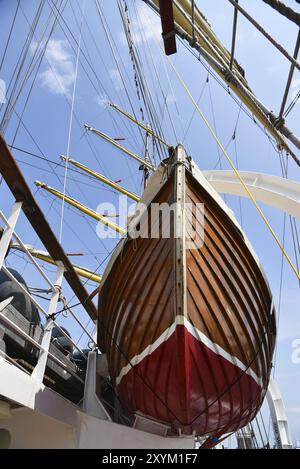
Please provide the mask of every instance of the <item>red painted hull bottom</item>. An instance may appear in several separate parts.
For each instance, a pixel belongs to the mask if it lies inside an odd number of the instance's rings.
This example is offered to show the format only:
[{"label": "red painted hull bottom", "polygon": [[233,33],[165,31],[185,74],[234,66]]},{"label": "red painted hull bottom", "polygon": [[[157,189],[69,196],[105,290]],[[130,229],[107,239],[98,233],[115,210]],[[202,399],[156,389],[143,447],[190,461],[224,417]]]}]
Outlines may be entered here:
[{"label": "red painted hull bottom", "polygon": [[199,436],[208,434],[217,436],[234,431],[244,426],[255,417],[264,396],[264,391],[254,378],[237,366],[214,352],[191,334],[184,325],[177,325],[174,333],[155,350],[132,368],[121,380],[117,387],[119,396],[128,409],[134,412],[138,411],[151,418],[169,425],[177,433],[180,428],[182,433],[189,435],[194,432]]}]

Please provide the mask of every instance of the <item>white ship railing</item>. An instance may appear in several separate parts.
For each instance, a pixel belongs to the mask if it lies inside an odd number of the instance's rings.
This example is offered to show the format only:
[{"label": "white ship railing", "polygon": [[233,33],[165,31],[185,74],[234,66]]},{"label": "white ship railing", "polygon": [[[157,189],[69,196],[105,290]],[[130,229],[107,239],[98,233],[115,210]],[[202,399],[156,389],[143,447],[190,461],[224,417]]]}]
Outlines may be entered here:
[{"label": "white ship railing", "polygon": [[[62,262],[56,261],[55,280],[51,281],[49,277],[38,263],[33,257],[29,250],[16,232],[16,227],[22,208],[22,202],[13,203],[9,217],[6,217],[0,209],[0,218],[4,224],[4,229],[0,241],[0,269],[20,288],[23,293],[46,319],[41,343],[38,342],[20,327],[7,317],[0,307],[0,320],[16,333],[34,346],[39,352],[37,362],[30,376],[43,383],[48,357],[84,385],[84,380],[73,371],[70,366],[63,362],[50,351],[52,332],[55,325],[60,332],[85,360],[88,359],[87,355],[69,335],[65,331],[56,320],[56,316],[59,302],[65,300],[62,291],[62,284],[64,269]],[[51,293],[50,303],[47,311],[18,280],[8,268],[4,265],[4,261],[13,239],[15,240],[29,260],[45,281]],[[93,338],[86,328],[72,310],[67,307],[66,308],[76,322],[80,329],[82,334],[86,336],[91,344],[93,349],[97,349],[97,345]],[[13,363],[19,368],[26,370],[4,353],[5,358],[11,363]]]}]

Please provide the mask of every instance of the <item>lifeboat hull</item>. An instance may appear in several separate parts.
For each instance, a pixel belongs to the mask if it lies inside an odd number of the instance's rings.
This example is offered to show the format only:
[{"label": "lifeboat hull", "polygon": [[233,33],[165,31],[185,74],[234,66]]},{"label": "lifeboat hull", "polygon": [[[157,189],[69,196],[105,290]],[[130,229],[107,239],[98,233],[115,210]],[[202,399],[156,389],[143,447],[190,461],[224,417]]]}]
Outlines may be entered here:
[{"label": "lifeboat hull", "polygon": [[[120,399],[129,412],[142,415],[166,425],[171,433],[206,436],[210,447],[221,435],[241,429],[254,418],[262,403],[268,385],[276,334],[275,315],[269,286],[256,256],[229,209],[204,178],[191,160],[186,157],[183,147],[179,145],[162,168],[152,178],[142,198],[148,208],[147,215],[148,226],[159,226],[160,237],[127,237],[121,241],[105,271],[99,297],[99,317],[98,338],[101,349],[107,353],[110,374]],[[174,207],[171,232],[166,237],[163,218],[150,210],[150,205],[163,203]],[[196,217],[200,206],[201,217]]]}]

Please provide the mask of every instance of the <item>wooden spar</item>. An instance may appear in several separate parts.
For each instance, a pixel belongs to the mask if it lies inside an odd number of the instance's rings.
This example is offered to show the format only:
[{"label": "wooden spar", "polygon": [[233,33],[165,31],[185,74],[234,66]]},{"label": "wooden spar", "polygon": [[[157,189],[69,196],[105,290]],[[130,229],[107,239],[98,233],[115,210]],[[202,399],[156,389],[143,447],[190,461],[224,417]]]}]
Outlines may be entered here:
[{"label": "wooden spar", "polygon": [[100,131],[87,124],[83,125],[87,130],[92,132],[104,139],[110,143],[129,156],[137,161],[144,167],[146,167],[152,171],[154,171],[155,167],[151,164],[145,161],[140,157],[131,151],[127,149],[118,143],[112,138]]},{"label": "wooden spar", "polygon": [[264,2],[270,6],[280,14],[284,16],[287,19],[295,23],[298,27],[299,29],[300,25],[300,13],[297,12],[290,7],[286,5],[282,2],[278,0],[263,0]]},{"label": "wooden spar", "polygon": [[140,198],[135,194],[124,188],[120,186],[113,181],[109,179],[103,175],[93,170],[92,170],[81,163],[74,160],[62,154],[61,159],[64,161],[66,161],[71,164],[75,166],[88,174],[106,184],[119,192],[136,201],[137,202],[139,202]]},{"label": "wooden spar", "polygon": [[[102,278],[101,276],[94,273],[88,269],[73,264],[74,269],[75,271],[79,276],[95,282],[100,283]],[[55,263],[51,257],[46,253],[39,252],[34,250],[33,250],[31,251],[30,251],[33,256],[43,261],[51,264],[55,264]]]},{"label": "wooden spar", "polygon": [[[232,70],[234,59],[235,52],[236,40],[237,24],[238,12],[237,8],[234,8],[233,29],[232,27],[232,35],[231,54],[230,63],[229,67],[231,71]],[[238,3],[238,0],[236,0],[236,3]]]},{"label": "wooden spar", "polygon": [[161,137],[154,133],[154,131],[146,125],[145,125],[136,119],[131,115],[127,112],[125,111],[115,104],[111,103],[108,105],[122,114],[134,123],[147,132],[156,139],[169,148],[173,147],[172,146],[161,138]]},{"label": "wooden spar", "polygon": [[[102,282],[101,281],[102,277],[83,267],[73,264],[74,269],[75,271],[79,276],[95,282],[98,283]],[[34,250],[30,251],[33,256],[43,261],[51,264],[55,264],[55,263],[52,258],[48,255],[44,253],[38,252]]]},{"label": "wooden spar", "polygon": [[56,189],[49,186],[44,183],[39,181],[35,181],[36,186],[46,190],[53,195],[63,200],[70,205],[76,208],[87,215],[102,223],[108,227],[114,230],[123,236],[126,234],[126,230],[125,230],[116,224],[107,219],[108,218],[104,216],[99,214],[95,211],[89,208],[80,202],[64,194]]},{"label": "wooden spar", "polygon": [[[208,54],[215,60],[211,64],[215,70],[244,103],[248,108],[260,121],[268,130],[281,146],[287,149],[297,164],[300,166],[300,162],[298,158],[289,147],[282,135],[292,142],[300,150],[300,140],[282,122],[279,126],[278,118],[273,112],[268,110],[258,99],[253,93],[244,77],[237,67],[230,70],[227,60],[223,58],[221,54],[214,52],[216,41],[209,41],[204,35],[201,30],[204,20],[198,15],[198,20],[201,25],[197,30],[201,37],[196,41],[192,41],[190,34],[191,28],[191,21],[185,9],[180,3],[186,4],[188,0],[184,0],[179,3],[177,0],[174,0],[174,4],[179,11],[175,14],[175,19],[185,31],[185,38],[189,41],[191,46],[201,52],[203,46],[202,41],[209,47]],[[239,8],[239,4],[235,2],[236,8]]]},{"label": "wooden spar", "polygon": [[[191,47],[197,50],[218,74],[222,79],[235,93],[259,121],[275,139],[280,147],[286,150],[300,167],[300,161],[285,139],[286,138],[292,142],[300,150],[300,141],[296,135],[281,122],[278,121],[278,117],[264,106],[253,93],[243,75],[243,70],[234,59],[232,71],[230,68],[230,55],[218,39],[199,10],[195,10],[195,21],[196,37],[193,39],[193,24],[189,14],[188,0],[182,0],[178,2],[174,0],[174,4],[176,7],[174,14],[176,34],[189,43]],[[148,4],[159,14],[158,0],[143,0]],[[229,0],[240,12],[241,6],[233,0]],[[300,68],[300,65],[291,56],[290,58],[295,66]]]},{"label": "wooden spar", "polygon": [[[101,282],[102,278],[101,276],[94,273],[88,269],[79,266],[72,263],[74,269],[77,274],[81,277],[88,279],[97,283]],[[39,251],[32,248],[28,246],[26,246],[28,250],[32,256],[45,262],[53,265],[57,264],[55,262],[47,252]],[[24,251],[20,245],[18,244],[12,244],[9,249],[14,249],[25,252]]]},{"label": "wooden spar", "polygon": [[159,0],[160,13],[162,26],[162,35],[164,42],[165,51],[166,55],[170,55],[177,52],[176,43],[176,36],[174,22],[173,9],[172,0]]},{"label": "wooden spar", "polygon": [[22,173],[19,168],[2,135],[0,135],[0,172],[11,191],[18,202],[22,202],[22,209],[34,230],[54,261],[61,261],[65,268],[64,276],[73,291],[87,312],[94,321],[98,318],[98,313],[96,307],[90,299],[88,293],[82,284],[73,266],[56,237],[44,215],[34,198],[26,182]]}]

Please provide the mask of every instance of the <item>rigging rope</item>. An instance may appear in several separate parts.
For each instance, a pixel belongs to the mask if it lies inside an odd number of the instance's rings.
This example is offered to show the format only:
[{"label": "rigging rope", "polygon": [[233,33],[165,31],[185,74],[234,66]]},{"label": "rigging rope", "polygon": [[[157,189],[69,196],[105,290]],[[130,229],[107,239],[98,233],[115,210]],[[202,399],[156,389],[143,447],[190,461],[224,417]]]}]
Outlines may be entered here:
[{"label": "rigging rope", "polygon": [[[180,37],[188,41],[189,44],[205,57],[208,63],[212,64],[218,73],[245,103],[247,107],[251,110],[276,139],[279,145],[287,149],[289,153],[300,168],[300,161],[294,152],[290,149],[285,140],[284,136],[288,138],[297,148],[300,148],[300,141],[283,123],[278,131],[277,127],[278,123],[276,120],[276,116],[263,105],[253,94],[248,88],[246,84],[233,74],[223,59],[218,56],[216,57],[207,51],[200,45],[198,41],[195,42],[191,36],[180,26],[176,26],[175,31]],[[285,56],[300,70],[300,64],[292,57],[281,47]],[[241,11],[239,4],[233,0],[228,0],[235,6],[253,23],[252,18],[242,9]],[[159,8],[153,4],[152,0],[143,0],[147,3],[159,14]],[[191,21],[182,7],[178,6],[180,11],[186,20],[190,23]],[[209,42],[202,33],[202,38],[210,48]],[[270,36],[258,25],[260,29],[266,37]],[[278,49],[278,43],[271,39]]]},{"label": "rigging rope", "polygon": [[[65,224],[72,233],[85,247],[91,256],[93,256],[95,261],[98,262],[98,258],[97,258],[95,253],[91,251],[90,246],[90,244],[87,244],[84,239],[81,238],[78,234],[78,230],[74,230],[73,226],[71,226],[66,219]],[[50,195],[42,192],[41,195],[43,197],[49,201],[51,201],[51,203],[53,210],[56,214],[59,218],[60,217],[60,213],[53,204],[57,203],[57,199],[53,198],[52,197],[52,200]],[[87,217],[83,214],[77,211],[73,212],[77,214],[80,213],[80,215],[88,224],[89,228],[91,228],[93,232],[94,234],[95,232],[94,227],[91,227],[90,222]],[[108,253],[108,251],[104,244],[103,243],[104,250],[105,248]]]},{"label": "rigging rope", "polygon": [[[55,29],[58,18],[58,14],[54,15],[54,20],[52,26],[50,22],[51,16],[50,14],[48,21],[51,26],[47,39],[43,40],[43,36],[45,35],[47,30],[47,25],[42,37],[38,43],[39,44],[36,48],[35,52],[37,56],[36,62],[33,64],[32,69],[28,71],[27,75],[24,80],[24,85],[36,67],[36,71],[26,99],[23,108],[21,112],[19,121],[13,137],[12,146],[15,142],[21,125],[21,120],[24,115],[36,81],[38,77],[38,75],[43,59],[46,54],[47,48],[52,35]],[[30,25],[24,11],[21,5],[21,11],[30,27]],[[18,95],[15,100],[15,104],[22,91],[23,85]],[[63,0],[60,0],[60,9],[63,3]],[[33,33],[33,38],[36,38],[34,31]],[[66,2],[64,8],[67,4]]]},{"label": "rigging rope", "polygon": [[[99,74],[95,70],[88,57],[89,53],[86,54],[82,47],[80,49],[80,53],[84,59],[90,70],[93,74],[89,73],[89,72],[81,60],[79,62],[88,80],[97,94],[102,93],[109,98],[110,102],[112,100],[109,94],[103,84],[99,78]],[[52,0],[50,5],[49,0],[48,3],[53,12],[53,8],[58,12],[60,20],[59,23],[61,29],[76,57],[76,50],[70,40],[64,28],[67,30],[76,45],[78,46],[78,42],[68,24],[61,14]],[[85,138],[95,159],[100,167],[101,167],[95,148],[90,139],[85,136]],[[81,126],[81,125],[74,111],[74,115],[77,123]],[[95,78],[97,85],[92,81],[91,75]],[[94,44],[97,44],[95,38],[93,39]],[[99,51],[99,47],[95,47]],[[98,84],[99,88],[96,88]],[[104,165],[103,161],[102,163],[103,167]],[[108,169],[106,172],[109,173]],[[65,96],[67,100],[69,99]]]},{"label": "rigging rope", "polygon": [[[183,144],[184,144],[190,130],[191,125],[193,121],[195,113],[196,113],[196,108],[194,108],[192,114],[185,131],[182,139]],[[209,80],[209,74],[208,74],[203,85],[197,101],[197,104],[199,104],[201,100],[208,82]]]},{"label": "rigging rope", "polygon": [[6,55],[9,45],[12,33],[14,28],[15,22],[18,12],[20,4],[20,0],[18,0],[18,2],[14,16],[11,26],[10,30],[6,44],[1,62],[0,67],[0,71],[1,71]]},{"label": "rigging rope", "polygon": [[[201,64],[205,69],[214,79],[231,98],[241,109],[244,113],[267,137],[269,141],[276,140],[272,136],[268,134],[264,126],[260,122],[256,120],[255,116],[243,105],[243,102],[237,98],[233,92],[232,94],[229,87],[225,85],[221,78],[211,69],[209,65],[208,65],[201,59],[201,55],[196,53],[186,41],[179,37],[181,43]],[[196,109],[193,110],[196,112]]]},{"label": "rigging rope", "polygon": [[[116,44],[105,19],[103,12],[98,0],[95,0],[95,4],[100,21],[104,32],[114,61],[121,81],[124,87],[125,93],[129,103],[132,111],[135,117],[136,117],[134,106],[124,79],[118,59],[118,55],[121,63],[126,72],[125,67],[119,52]],[[144,136],[140,133],[142,140]]]},{"label": "rigging rope", "polygon": [[166,56],[178,79],[185,90],[200,116],[211,134],[216,141],[219,146],[221,151],[227,160],[244,189],[256,208],[262,219],[276,242],[282,252],[297,278],[300,282],[300,274],[286,251],[285,250],[276,234],[261,209],[249,188],[248,187],[243,178],[235,166],[229,155],[224,147],[218,138],[213,129],[206,118],[196,102],[193,97],[187,86],[179,74],[170,58]]},{"label": "rigging rope", "polygon": [[[32,63],[34,59],[34,55],[32,58],[29,65],[29,70],[27,70],[18,91],[19,80],[21,81],[22,72],[25,67],[26,59],[30,52],[30,47],[32,44],[33,34],[36,29],[42,13],[44,6],[44,1],[40,1],[40,3],[35,14],[30,31],[28,32],[26,40],[23,46],[18,60],[13,71],[9,84],[7,88],[6,97],[6,106],[1,120],[0,127],[0,131],[4,134],[19,95],[23,88],[30,69]],[[0,113],[4,105],[5,101],[0,105]],[[20,4],[21,11],[22,8]],[[11,86],[12,88],[10,93]]]},{"label": "rigging rope", "polygon": [[238,10],[256,29],[270,41],[272,45],[276,48],[299,70],[300,70],[300,64],[284,49],[282,45],[277,42],[255,19],[234,0],[228,0],[234,7],[238,9]]},{"label": "rigging rope", "polygon": [[[164,80],[162,80],[160,70],[157,70],[157,66],[155,58],[154,59],[153,49],[145,36],[145,28],[142,26],[147,19],[147,28],[152,29],[154,25],[149,21],[149,17],[141,18],[141,12],[137,8],[134,2],[133,7],[135,11],[135,16],[137,20],[137,25],[139,29],[139,33],[143,39],[140,46],[144,51],[144,61],[145,61],[149,71],[149,79],[151,79],[152,85],[155,92],[156,101],[159,109],[158,122],[160,122],[162,128],[166,110],[175,139],[175,141],[179,141],[174,124],[173,119],[172,119],[167,101],[168,94],[170,90],[173,92],[173,96],[175,96],[173,91],[171,82],[172,76],[172,70],[169,77],[168,75],[166,67],[165,70],[168,82],[166,93],[163,89]],[[176,107],[178,115],[179,116],[179,111],[175,98],[174,103]],[[140,61],[143,59],[140,53]],[[161,94],[161,100],[159,97],[159,91]],[[165,68],[165,62],[163,61],[163,64]],[[155,73],[152,74],[152,69]]]},{"label": "rigging rope", "polygon": [[260,410],[259,415],[260,416],[262,423],[264,432],[266,439],[266,444],[265,448],[270,448],[270,444],[269,437],[267,432],[265,423],[263,417],[262,413]]},{"label": "rigging rope", "polygon": [[81,45],[82,33],[83,21],[85,10],[86,0],[82,0],[82,14],[80,27],[79,38],[77,53],[75,70],[75,74],[73,90],[70,118],[68,135],[67,148],[66,156],[68,157],[65,161],[65,170],[63,192],[63,196],[61,214],[61,219],[59,237],[60,244],[62,240],[63,224],[66,192],[68,169],[68,160],[70,151],[71,139],[73,123],[74,106],[76,93],[78,73],[79,58]]},{"label": "rigging rope", "polygon": [[[46,54],[45,54],[45,58],[48,65],[51,70],[52,73],[56,80],[58,85],[61,90],[62,93],[65,98],[67,103],[71,110],[71,103],[69,102],[69,98],[66,94],[63,87],[61,82],[58,77],[55,69],[49,61]],[[85,135],[85,139],[97,163],[101,169],[103,169],[97,157],[96,152],[93,147],[92,143]],[[81,124],[77,116],[75,111],[74,112],[74,116],[77,124],[81,129]],[[58,16],[62,18],[61,15],[60,9],[55,6],[56,14],[56,16]],[[70,47],[74,50],[75,56],[77,52],[73,49],[71,44],[69,40],[64,31],[63,31],[70,45]],[[30,24],[24,12],[21,7],[22,12],[27,22],[30,27],[31,28]],[[87,75],[88,79],[89,77],[89,73],[88,75],[81,61],[79,62]],[[54,13],[53,9],[52,9],[51,5],[49,5],[53,13]],[[34,36],[35,40],[36,38],[35,33]],[[97,93],[97,89],[94,87],[96,91]],[[65,3],[66,7],[67,3]],[[61,30],[62,28],[60,24]],[[78,44],[77,41],[76,44]],[[103,166],[104,168],[104,163]]]},{"label": "rigging rope", "polygon": [[[208,81],[208,85],[209,97],[212,115],[214,130],[215,134],[218,135],[218,133],[216,119],[214,108],[210,84],[210,81]],[[219,145],[217,144],[218,161],[217,163],[222,171],[223,168],[222,165],[222,161],[220,149]]]},{"label": "rigging rope", "polygon": [[[16,115],[20,123],[21,123],[25,130],[40,152],[42,156],[38,158],[45,160],[48,164],[55,177],[57,177],[61,185],[62,183],[59,176],[56,171],[54,171],[51,165],[50,166],[51,161],[47,159],[41,149],[32,135],[29,130],[24,123],[21,117],[14,108],[14,105],[11,104],[9,98],[8,100],[12,110]],[[100,166],[96,153],[89,140],[85,137],[88,144],[95,158]],[[59,81],[53,68],[46,57],[46,60],[54,75],[60,87],[62,85]],[[35,37],[34,29],[29,23],[25,14],[20,6],[21,9],[27,22],[30,27],[30,33]],[[61,18],[61,13],[59,8],[53,3],[53,7],[54,5],[56,12],[55,18],[58,14]],[[79,121],[74,110],[74,116],[77,124],[81,127]],[[69,102],[69,98],[63,93],[68,105],[69,105],[71,109],[71,103]],[[86,190],[84,193],[78,185],[80,191],[86,199]],[[57,166],[63,166],[58,164],[57,162],[53,163]],[[34,155],[32,156],[38,157],[38,155]],[[89,219],[85,220],[89,223]],[[23,55],[24,50],[23,48],[22,53]],[[50,7],[53,13],[51,5]],[[76,42],[77,46],[78,44],[77,40]],[[88,63],[90,67],[92,66]]]},{"label": "rigging rope", "polygon": [[[132,61],[135,75],[134,76],[136,85],[139,92],[138,97],[141,97],[148,114],[149,121],[153,129],[158,136],[165,140],[160,120],[155,107],[143,67],[141,58],[139,53],[135,46],[131,33],[130,22],[127,3],[124,1],[124,6],[125,12],[123,13],[121,6],[120,12],[126,38],[128,43],[131,61]],[[156,144],[160,159],[163,159],[165,154],[165,150],[162,146],[160,141],[156,142]],[[137,14],[137,24],[139,24],[139,18]],[[144,121],[143,111],[141,107],[142,114],[142,118]],[[146,60],[148,60],[147,53],[146,55]]]},{"label": "rigging rope", "polygon": [[286,110],[284,114],[285,119],[286,118],[293,108],[297,103],[300,97],[300,90],[299,90],[295,97]]},{"label": "rigging rope", "polygon": [[291,8],[285,5],[285,4],[278,0],[262,0],[282,15],[299,26],[300,28],[300,14],[296,12]]},{"label": "rigging rope", "polygon": [[[110,28],[110,27],[106,20],[103,12],[99,2],[96,0],[95,5],[100,22],[106,37],[107,43],[113,59],[116,66],[116,70],[123,86],[125,91],[126,96],[133,114],[135,117],[135,107],[130,94],[124,75],[127,77],[129,84],[131,84],[130,78],[127,72],[127,68],[125,67],[123,59]],[[126,164],[131,175],[131,177],[137,188],[136,179],[129,164],[126,159]],[[141,139],[143,140],[143,135],[140,129],[138,129]],[[114,86],[119,96],[119,91],[117,86]]]},{"label": "rigging rope", "polygon": [[[239,202],[240,220],[241,227],[243,228],[243,221],[242,204],[242,198],[240,197],[238,197]],[[236,162],[236,166],[239,171],[238,153],[237,146],[237,141],[235,136],[234,141],[235,156]]]}]

